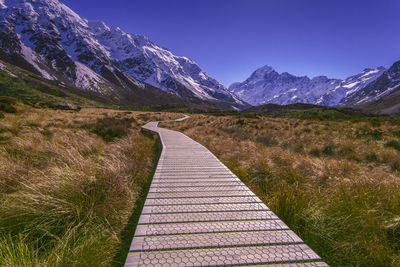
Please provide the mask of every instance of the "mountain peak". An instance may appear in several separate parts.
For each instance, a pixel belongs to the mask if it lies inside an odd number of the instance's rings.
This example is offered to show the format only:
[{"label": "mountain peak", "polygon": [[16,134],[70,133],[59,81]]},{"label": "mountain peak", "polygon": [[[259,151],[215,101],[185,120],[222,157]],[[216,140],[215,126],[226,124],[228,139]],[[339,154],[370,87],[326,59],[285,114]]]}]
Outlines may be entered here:
[{"label": "mountain peak", "polygon": [[277,74],[275,70],[270,66],[268,65],[266,65],[262,67],[257,69],[258,70],[254,71],[248,80],[252,80],[253,81],[263,79],[264,77],[269,75],[275,73]]},{"label": "mountain peak", "polygon": [[272,66],[268,65],[266,65],[256,70],[255,72],[260,73],[266,73],[264,74],[268,73],[276,71],[275,70]]}]

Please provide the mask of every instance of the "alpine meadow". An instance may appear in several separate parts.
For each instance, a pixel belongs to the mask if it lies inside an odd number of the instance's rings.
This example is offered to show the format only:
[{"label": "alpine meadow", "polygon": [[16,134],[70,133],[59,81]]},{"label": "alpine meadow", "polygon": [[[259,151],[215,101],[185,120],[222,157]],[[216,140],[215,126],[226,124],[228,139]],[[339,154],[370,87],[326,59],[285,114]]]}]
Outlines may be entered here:
[{"label": "alpine meadow", "polygon": [[66,0],[0,0],[0,267],[141,266],[285,266],[317,267],[336,266],[400,267],[400,68],[399,1],[289,0],[150,0],[146,1]]}]

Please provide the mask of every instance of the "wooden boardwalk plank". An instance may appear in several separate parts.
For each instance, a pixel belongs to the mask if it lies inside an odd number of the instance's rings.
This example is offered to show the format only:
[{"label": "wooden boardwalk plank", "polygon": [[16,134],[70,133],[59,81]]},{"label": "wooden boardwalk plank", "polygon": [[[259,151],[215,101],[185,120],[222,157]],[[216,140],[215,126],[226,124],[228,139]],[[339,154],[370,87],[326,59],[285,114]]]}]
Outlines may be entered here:
[{"label": "wooden boardwalk plank", "polygon": [[326,267],[319,256],[314,252],[292,231],[222,163],[205,147],[179,132],[157,127],[158,122],[150,122],[142,128],[158,133],[162,142],[163,148],[143,210],[133,239],[125,266],[224,266],[228,265],[283,266]]}]

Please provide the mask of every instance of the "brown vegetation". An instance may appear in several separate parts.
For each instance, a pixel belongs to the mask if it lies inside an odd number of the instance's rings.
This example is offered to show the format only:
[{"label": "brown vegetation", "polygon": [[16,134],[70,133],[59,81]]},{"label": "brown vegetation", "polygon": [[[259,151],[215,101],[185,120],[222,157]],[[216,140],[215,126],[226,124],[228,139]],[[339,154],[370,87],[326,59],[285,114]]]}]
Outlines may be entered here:
[{"label": "brown vegetation", "polygon": [[140,133],[140,126],[150,120],[179,117],[179,114],[131,112],[95,109],[84,109],[80,112],[43,109],[35,109],[22,105],[17,105],[17,114],[6,114],[0,121],[0,266],[108,266],[115,257],[121,242],[121,233],[131,215],[134,206],[144,185],[148,183],[153,165],[155,139],[148,138]]}]

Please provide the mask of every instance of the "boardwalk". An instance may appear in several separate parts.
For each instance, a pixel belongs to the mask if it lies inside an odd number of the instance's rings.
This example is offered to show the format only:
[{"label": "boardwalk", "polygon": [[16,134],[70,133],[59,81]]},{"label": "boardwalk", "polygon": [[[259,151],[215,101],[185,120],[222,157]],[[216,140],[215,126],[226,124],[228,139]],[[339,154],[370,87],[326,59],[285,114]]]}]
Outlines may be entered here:
[{"label": "boardwalk", "polygon": [[133,239],[125,266],[189,266],[262,265],[277,264],[281,266],[327,266],[318,255],[314,252],[272,212],[226,167],[209,151],[203,146],[181,133],[157,127],[157,122],[150,122],[143,128],[159,133],[163,146],[163,150]]}]

